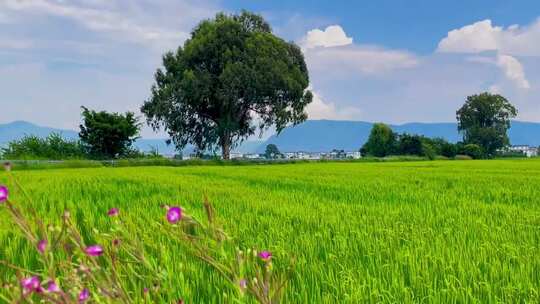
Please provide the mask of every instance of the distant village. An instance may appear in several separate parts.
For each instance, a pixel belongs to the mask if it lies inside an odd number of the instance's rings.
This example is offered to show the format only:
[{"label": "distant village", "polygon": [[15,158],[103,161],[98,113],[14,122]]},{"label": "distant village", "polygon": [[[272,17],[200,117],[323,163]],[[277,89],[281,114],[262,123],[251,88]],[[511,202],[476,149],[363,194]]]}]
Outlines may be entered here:
[{"label": "distant village", "polygon": [[[329,152],[308,152],[304,151],[282,152],[280,157],[272,158],[275,159],[298,160],[335,160],[358,159],[362,158],[361,152],[357,151],[347,151],[335,149]],[[540,147],[536,147],[527,145],[512,145],[514,146],[509,146],[501,150],[501,155],[510,155],[531,157],[535,157],[539,156]],[[247,153],[231,152],[230,157],[233,159],[256,160],[269,159],[264,153]],[[181,159],[185,160],[201,158],[195,154],[191,154],[187,155],[183,155]]]}]

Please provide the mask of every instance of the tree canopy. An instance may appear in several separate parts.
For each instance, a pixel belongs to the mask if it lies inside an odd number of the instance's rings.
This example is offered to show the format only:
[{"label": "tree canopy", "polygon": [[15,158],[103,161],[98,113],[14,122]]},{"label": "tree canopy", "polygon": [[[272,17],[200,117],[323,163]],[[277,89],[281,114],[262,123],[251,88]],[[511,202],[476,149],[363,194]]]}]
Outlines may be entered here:
[{"label": "tree canopy", "polygon": [[496,94],[491,94],[486,92],[478,95],[468,96],[464,105],[456,112],[456,116],[458,123],[458,129],[463,135],[463,140],[465,144],[475,144],[481,147],[484,153],[488,156],[494,155],[497,150],[509,144],[509,139],[506,131],[510,128],[510,120],[517,115],[517,110],[507,99],[500,95]]},{"label": "tree canopy", "polygon": [[82,107],[82,112],[83,122],[80,126],[80,131],[79,136],[81,141],[85,146],[91,156],[96,157],[116,158],[128,154],[134,141],[138,138],[140,127],[137,117],[132,112],[128,112],[123,115],[116,113],[110,113],[103,111],[98,112]]},{"label": "tree canopy", "polygon": [[361,150],[362,154],[366,155],[370,155],[378,157],[384,157],[390,155],[395,151],[397,142],[396,141],[396,135],[393,131],[388,125],[381,123],[375,123],[372,128],[369,136],[367,141],[364,145]]},{"label": "tree canopy", "polygon": [[308,72],[301,49],[293,43],[289,43],[273,35],[269,24],[260,16],[245,11],[238,15],[219,14],[213,19],[203,21],[193,30],[189,39],[174,52],[167,52],[163,58],[163,68],[157,70],[150,97],[140,109],[146,115],[147,121],[155,130],[165,129],[179,151],[189,143],[193,144],[199,151],[221,148],[223,158],[228,159],[231,148],[256,132],[274,126],[279,134],[286,126],[304,121],[307,117],[304,108],[312,101],[312,94],[307,89],[309,82]]}]

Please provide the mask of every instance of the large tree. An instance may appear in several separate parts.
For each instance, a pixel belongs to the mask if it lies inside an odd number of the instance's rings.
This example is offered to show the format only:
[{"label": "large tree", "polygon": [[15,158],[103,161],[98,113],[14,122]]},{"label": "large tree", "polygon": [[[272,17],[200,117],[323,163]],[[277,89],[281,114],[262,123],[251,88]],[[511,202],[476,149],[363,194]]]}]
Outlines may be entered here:
[{"label": "large tree", "polygon": [[148,124],[157,130],[164,127],[179,151],[189,143],[193,144],[200,151],[221,147],[223,159],[229,159],[230,149],[258,130],[262,131],[274,125],[279,134],[286,126],[304,121],[307,117],[304,108],[312,101],[312,94],[307,89],[309,82],[308,72],[301,49],[293,43],[289,43],[273,35],[269,24],[260,16],[245,11],[238,15],[219,14],[213,19],[203,21],[193,30],[189,39],[174,52],[166,53],[163,58],[163,69],[157,70],[150,97],[140,109],[146,115]]},{"label": "large tree", "polygon": [[393,131],[388,125],[381,123],[375,123],[372,128],[368,139],[361,149],[362,154],[374,156],[379,157],[384,157],[392,154],[395,152],[397,143],[396,139],[396,135]]},{"label": "large tree", "polygon": [[83,122],[80,126],[80,131],[79,135],[80,139],[87,149],[89,154],[94,157],[116,158],[126,155],[130,150],[133,143],[138,137],[140,125],[136,116],[132,112],[128,112],[124,115],[116,113],[110,113],[103,111],[98,112],[82,107],[82,112]]},{"label": "large tree", "polygon": [[509,139],[506,131],[510,128],[510,120],[517,115],[517,110],[507,99],[500,95],[496,94],[491,94],[486,92],[476,95],[468,96],[464,105],[457,111],[456,116],[458,123],[458,129],[463,135],[464,144],[475,144],[481,147],[486,156],[492,156],[497,150],[509,144]]}]

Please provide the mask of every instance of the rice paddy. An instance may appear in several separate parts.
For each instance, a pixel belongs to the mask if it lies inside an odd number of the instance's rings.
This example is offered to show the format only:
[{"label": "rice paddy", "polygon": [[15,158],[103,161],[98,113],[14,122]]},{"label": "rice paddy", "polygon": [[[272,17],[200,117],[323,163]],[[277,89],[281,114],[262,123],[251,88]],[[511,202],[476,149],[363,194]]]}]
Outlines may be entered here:
[{"label": "rice paddy", "polygon": [[[315,163],[280,165],[101,168],[19,171],[13,172],[30,194],[39,214],[47,221],[56,222],[66,207],[74,214],[81,229],[105,231],[108,227],[107,210],[116,206],[129,226],[148,235],[142,241],[151,248],[155,258],[163,267],[164,281],[159,291],[168,302],[181,297],[188,303],[234,303],[234,295],[220,277],[199,261],[189,258],[168,239],[149,228],[148,221],[163,219],[162,204],[178,204],[194,215],[203,216],[202,197],[207,194],[227,232],[235,237],[239,246],[267,249],[279,256],[293,256],[296,260],[296,269],[286,292],[285,303],[433,303],[442,302],[465,303],[540,303],[540,160],[492,160],[488,161],[454,161],[367,163]],[[16,233],[4,210],[0,210],[0,259],[28,267],[38,267],[35,249]],[[0,264],[0,281],[14,280],[14,273]],[[10,197],[15,203],[23,197],[14,190]],[[6,173],[0,173],[0,183],[7,183]]]}]

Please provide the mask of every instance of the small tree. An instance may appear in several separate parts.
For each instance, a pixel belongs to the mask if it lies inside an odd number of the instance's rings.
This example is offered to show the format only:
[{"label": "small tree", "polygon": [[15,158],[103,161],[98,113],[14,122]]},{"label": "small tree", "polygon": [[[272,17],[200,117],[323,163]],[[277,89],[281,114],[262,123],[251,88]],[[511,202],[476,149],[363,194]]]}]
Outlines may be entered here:
[{"label": "small tree", "polygon": [[265,158],[268,159],[274,159],[281,158],[282,155],[278,148],[275,144],[269,144],[266,146],[265,153]]},{"label": "small tree", "polygon": [[517,110],[508,100],[500,95],[485,93],[477,95],[468,96],[464,105],[457,111],[456,116],[458,123],[458,129],[463,135],[464,144],[475,144],[481,147],[484,152],[487,156],[493,156],[497,150],[509,144],[509,139],[506,131],[510,128],[510,120],[517,115]]},{"label": "small tree", "polygon": [[80,126],[80,130],[79,137],[86,147],[90,155],[94,157],[99,157],[116,158],[128,154],[134,141],[138,139],[138,135],[140,130],[140,124],[135,116],[133,112],[128,112],[124,115],[116,113],[109,113],[104,111],[98,112],[82,107],[82,112],[83,122]]},{"label": "small tree", "polygon": [[289,43],[274,35],[268,23],[261,16],[243,11],[240,15],[218,14],[214,19],[202,21],[193,31],[190,38],[173,53],[167,53],[163,58],[164,69],[159,69],[155,75],[155,82],[150,99],[143,104],[141,111],[146,115],[148,124],[156,130],[164,127],[179,151],[191,142],[200,151],[208,151],[220,146],[223,159],[229,159],[231,148],[259,130],[264,130],[274,125],[279,134],[289,124],[298,124],[307,118],[304,108],[312,101],[312,93],[307,90],[309,82],[308,72],[302,51],[293,43]]},{"label": "small tree", "polygon": [[396,142],[396,135],[389,126],[382,123],[377,123],[373,125],[373,126],[367,142],[364,145],[361,150],[362,154],[370,155],[378,157],[382,157],[390,155],[395,152]]}]

